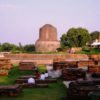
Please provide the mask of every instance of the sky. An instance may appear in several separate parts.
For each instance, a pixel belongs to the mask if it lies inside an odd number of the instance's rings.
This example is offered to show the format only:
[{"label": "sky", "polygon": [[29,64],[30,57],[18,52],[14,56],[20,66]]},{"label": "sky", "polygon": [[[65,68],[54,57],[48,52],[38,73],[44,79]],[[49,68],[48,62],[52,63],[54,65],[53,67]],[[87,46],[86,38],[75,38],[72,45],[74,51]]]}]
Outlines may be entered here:
[{"label": "sky", "polygon": [[69,28],[76,27],[74,28],[80,27],[88,29],[89,32],[98,31],[100,31],[100,13],[99,9],[100,5],[100,0],[0,0],[0,43],[4,43],[7,42],[15,44],[19,44],[19,42],[24,45],[27,44],[34,44],[38,38],[39,36],[39,28],[46,24],[50,24],[56,27],[57,28],[58,40],[60,40],[60,38],[62,35],[62,34],[67,32]]}]

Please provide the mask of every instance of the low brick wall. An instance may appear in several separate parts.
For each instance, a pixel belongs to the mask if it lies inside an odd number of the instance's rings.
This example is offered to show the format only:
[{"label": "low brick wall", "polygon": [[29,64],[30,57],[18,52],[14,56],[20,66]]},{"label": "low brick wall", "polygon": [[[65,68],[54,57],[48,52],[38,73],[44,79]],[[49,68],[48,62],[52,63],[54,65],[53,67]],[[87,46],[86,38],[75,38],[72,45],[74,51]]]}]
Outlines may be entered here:
[{"label": "low brick wall", "polygon": [[88,56],[84,54],[5,54],[5,57],[9,58],[10,60],[11,58],[12,63],[19,63],[21,61],[29,61],[36,62],[38,64],[52,64],[54,60],[60,60],[58,59],[62,60],[60,59],[65,60],[88,60]]},{"label": "low brick wall", "polygon": [[19,60],[21,59],[17,60],[12,59],[12,61],[11,59],[12,64],[19,64],[20,61],[33,62],[34,62],[39,65],[43,64],[47,65],[45,64],[52,64],[53,62],[53,60],[41,60],[43,59],[39,60],[38,59],[36,60],[32,59],[34,60],[28,60],[30,59],[26,60]]},{"label": "low brick wall", "polygon": [[92,59],[96,60],[100,60],[100,54],[95,55],[97,54],[92,54],[94,55],[90,55],[89,58]]}]

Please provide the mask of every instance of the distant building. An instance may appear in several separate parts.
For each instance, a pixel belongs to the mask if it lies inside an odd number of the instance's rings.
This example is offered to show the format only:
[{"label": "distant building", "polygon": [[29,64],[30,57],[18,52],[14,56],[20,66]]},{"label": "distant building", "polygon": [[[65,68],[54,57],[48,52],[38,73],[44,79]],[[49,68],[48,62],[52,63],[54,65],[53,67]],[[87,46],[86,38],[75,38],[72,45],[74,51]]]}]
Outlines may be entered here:
[{"label": "distant building", "polygon": [[96,47],[96,46],[100,46],[100,42],[96,39],[91,45],[91,46]]},{"label": "distant building", "polygon": [[35,45],[36,51],[41,52],[47,52],[56,51],[56,49],[60,47],[60,43],[57,39],[57,29],[53,26],[49,24],[48,24],[44,25],[44,26],[40,28],[39,33],[39,38],[36,42]]},{"label": "distant building", "polygon": [[95,47],[99,46],[97,47],[100,47],[100,32],[97,40],[96,38],[95,42],[94,40],[93,43],[92,42],[91,46]]}]

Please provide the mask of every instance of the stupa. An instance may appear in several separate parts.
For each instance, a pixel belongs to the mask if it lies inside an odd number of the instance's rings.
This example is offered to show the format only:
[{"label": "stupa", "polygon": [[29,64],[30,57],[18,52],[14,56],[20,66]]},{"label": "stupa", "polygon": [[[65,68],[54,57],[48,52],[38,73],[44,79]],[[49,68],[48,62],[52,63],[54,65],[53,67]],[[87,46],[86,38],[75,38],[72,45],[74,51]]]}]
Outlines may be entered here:
[{"label": "stupa", "polygon": [[44,26],[40,28],[39,33],[39,39],[36,41],[35,46],[37,52],[49,52],[56,51],[56,49],[60,47],[60,43],[57,39],[57,29],[53,26],[49,24],[45,24]]}]

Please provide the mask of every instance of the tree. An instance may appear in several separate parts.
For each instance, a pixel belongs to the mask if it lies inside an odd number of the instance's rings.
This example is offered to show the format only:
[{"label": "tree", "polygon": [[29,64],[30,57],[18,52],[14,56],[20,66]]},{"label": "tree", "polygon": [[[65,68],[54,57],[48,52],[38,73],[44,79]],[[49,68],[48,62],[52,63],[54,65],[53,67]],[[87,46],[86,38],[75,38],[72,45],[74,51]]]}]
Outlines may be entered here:
[{"label": "tree", "polygon": [[90,41],[91,38],[89,33],[87,29],[81,28],[70,28],[66,34],[65,35],[63,34],[61,38],[61,45],[62,47],[66,46],[73,47],[80,47],[86,45],[86,43]]},{"label": "tree", "polygon": [[24,46],[24,51],[28,52],[32,52],[35,51],[35,45],[33,44],[28,44]]},{"label": "tree", "polygon": [[65,34],[63,34],[61,38],[61,47],[64,48],[66,47],[68,43],[67,42],[67,35]]},{"label": "tree", "polygon": [[0,42],[0,51],[2,51],[2,46]]},{"label": "tree", "polygon": [[8,52],[14,50],[16,50],[18,47],[16,45],[12,44],[6,42],[7,43],[3,43],[1,46],[1,51],[5,51]]},{"label": "tree", "polygon": [[91,32],[90,37],[91,35],[91,42],[92,42],[97,39],[98,39],[100,32],[98,31],[93,31],[95,32]]}]

